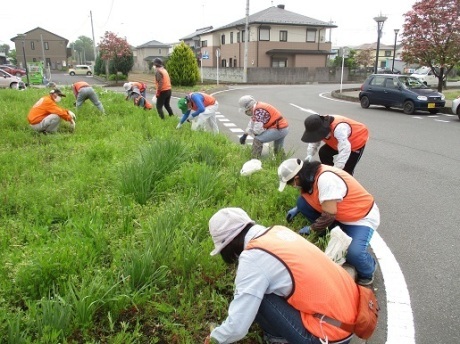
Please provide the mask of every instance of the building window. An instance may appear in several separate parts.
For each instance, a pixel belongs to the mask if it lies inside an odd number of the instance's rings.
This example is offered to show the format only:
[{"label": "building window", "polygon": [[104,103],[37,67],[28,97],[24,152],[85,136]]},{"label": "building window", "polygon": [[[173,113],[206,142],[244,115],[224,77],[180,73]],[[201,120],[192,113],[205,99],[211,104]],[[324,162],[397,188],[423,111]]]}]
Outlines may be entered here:
[{"label": "building window", "polygon": [[309,42],[315,42],[316,40],[316,31],[317,33],[316,29],[308,29],[307,32],[307,37],[306,41]]},{"label": "building window", "polygon": [[237,67],[237,59],[234,59],[233,63],[233,67]]},{"label": "building window", "polygon": [[224,45],[225,43],[225,37],[224,33],[221,37],[221,44]]},{"label": "building window", "polygon": [[272,58],[272,67],[275,68],[286,68],[287,66],[287,58]]},{"label": "building window", "polygon": [[385,50],[385,55],[383,56],[387,57],[391,57],[392,55],[392,51],[390,50]]},{"label": "building window", "polygon": [[221,62],[221,67],[225,68],[227,65],[227,63],[225,59],[222,59]]},{"label": "building window", "polygon": [[44,42],[44,46],[45,50],[49,50],[49,47],[48,42]]},{"label": "building window", "polygon": [[259,41],[270,41],[270,29],[268,28],[260,28],[259,31]]},{"label": "building window", "polygon": [[[242,34],[241,41],[244,42],[245,42],[246,36],[246,31],[244,30],[242,30],[241,33]],[[248,41],[249,43],[249,38]]]},{"label": "building window", "polygon": [[287,42],[287,36],[288,32],[286,31],[282,31],[284,30],[280,31],[279,41],[280,40],[282,42]]},{"label": "building window", "polygon": [[233,32],[230,32],[230,44],[233,44],[234,43],[234,39]]},{"label": "building window", "polygon": [[240,41],[240,32],[237,32],[237,43],[240,43],[241,39]]},{"label": "building window", "polygon": [[162,51],[160,47],[158,50],[158,54],[161,56],[162,55]]},{"label": "building window", "polygon": [[35,50],[35,44],[34,43],[36,42],[31,41],[31,50]]},{"label": "building window", "polygon": [[201,47],[207,47],[208,46],[207,41],[206,39],[205,41],[201,41]]}]

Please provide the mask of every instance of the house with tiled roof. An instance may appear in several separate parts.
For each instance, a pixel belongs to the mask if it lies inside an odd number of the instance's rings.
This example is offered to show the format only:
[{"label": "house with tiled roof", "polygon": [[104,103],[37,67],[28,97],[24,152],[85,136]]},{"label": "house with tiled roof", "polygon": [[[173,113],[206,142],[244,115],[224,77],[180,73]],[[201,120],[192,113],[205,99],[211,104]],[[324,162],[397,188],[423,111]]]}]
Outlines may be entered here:
[{"label": "house with tiled roof", "polygon": [[167,59],[171,45],[152,40],[148,42],[134,48],[133,51],[134,64],[133,69],[140,71],[149,71],[149,64],[150,66],[155,58]]},{"label": "house with tiled roof", "polygon": [[[329,23],[286,10],[284,5],[277,5],[248,16],[248,29],[249,35],[247,52],[248,56],[248,68],[279,67],[325,67],[331,50],[331,43],[327,39],[329,30],[337,27]],[[205,33],[201,35],[201,55],[210,57],[202,61],[204,67],[217,65],[216,52],[219,48],[219,63],[221,67],[243,67],[245,48],[245,33],[246,17],[238,20]]]}]

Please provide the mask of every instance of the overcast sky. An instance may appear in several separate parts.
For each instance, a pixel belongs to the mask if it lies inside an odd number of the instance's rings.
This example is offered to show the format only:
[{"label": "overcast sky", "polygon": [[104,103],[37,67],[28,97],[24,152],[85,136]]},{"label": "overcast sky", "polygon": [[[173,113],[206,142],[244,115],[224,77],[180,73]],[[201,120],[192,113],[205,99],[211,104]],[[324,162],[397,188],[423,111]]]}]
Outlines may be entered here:
[{"label": "overcast sky", "polygon": [[[74,42],[80,36],[93,37],[92,26],[94,30],[94,37],[97,44],[106,31],[111,31],[122,37],[126,37],[129,44],[136,46],[155,40],[166,44],[176,42],[181,38],[190,34],[199,28],[210,26],[217,28],[245,17],[246,13],[247,0],[146,0],[142,1],[112,0],[81,0],[77,1],[41,3],[34,0],[21,0],[20,2],[4,6],[1,16],[0,44],[15,45],[10,40],[18,34],[40,27]],[[404,14],[411,9],[416,0],[387,0],[383,1],[365,0],[319,0],[315,1],[301,0],[249,0],[249,13],[253,14],[269,7],[284,4],[286,10],[326,22],[332,21],[339,28],[333,29],[331,37],[333,46],[350,46],[376,42],[377,38],[377,25],[373,18],[382,14],[388,18],[384,25],[381,44],[394,45],[394,29],[401,29],[404,22]]]}]

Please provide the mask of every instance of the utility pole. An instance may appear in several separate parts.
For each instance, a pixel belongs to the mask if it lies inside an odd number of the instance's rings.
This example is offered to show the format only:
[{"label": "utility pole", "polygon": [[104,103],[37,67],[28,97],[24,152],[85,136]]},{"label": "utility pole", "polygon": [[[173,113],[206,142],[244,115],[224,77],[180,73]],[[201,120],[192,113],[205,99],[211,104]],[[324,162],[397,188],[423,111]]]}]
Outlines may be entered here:
[{"label": "utility pole", "polygon": [[246,3],[246,16],[244,40],[244,61],[243,78],[243,82],[246,83],[247,81],[247,77],[248,57],[248,50],[249,30],[249,0],[247,0]]},{"label": "utility pole", "polygon": [[90,11],[91,24],[92,32],[93,43],[94,55],[94,61],[96,61],[97,55],[96,44],[95,42],[94,29],[92,17],[92,11]]}]

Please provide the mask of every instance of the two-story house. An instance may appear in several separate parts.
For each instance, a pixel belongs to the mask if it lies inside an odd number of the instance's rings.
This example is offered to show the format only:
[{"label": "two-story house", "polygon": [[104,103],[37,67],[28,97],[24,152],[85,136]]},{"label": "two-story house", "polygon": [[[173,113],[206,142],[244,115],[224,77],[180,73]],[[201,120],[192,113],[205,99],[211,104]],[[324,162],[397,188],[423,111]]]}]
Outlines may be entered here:
[{"label": "two-story house", "polygon": [[42,28],[38,27],[10,39],[14,42],[17,55],[17,59],[20,65],[25,67],[24,55],[27,62],[44,62],[45,66],[49,66],[53,71],[67,66],[67,59],[70,55],[70,49],[67,48],[69,41],[66,39]]},{"label": "two-story house", "polygon": [[133,68],[134,70],[146,72],[149,71],[149,67],[155,58],[159,58],[164,59],[168,57],[169,53],[170,45],[159,42],[154,40],[148,42],[134,48],[133,50],[134,64]]},{"label": "two-story house", "polygon": [[[226,69],[230,68],[239,69],[246,68],[260,71],[264,68],[302,68],[306,71],[327,67],[328,57],[331,53],[331,44],[328,40],[330,30],[337,27],[328,22],[318,20],[286,10],[284,4],[271,7],[215,29],[210,29],[195,35],[194,41],[200,39],[200,49],[197,53],[197,57],[201,62],[201,66],[206,74],[206,68],[221,68]],[[246,43],[246,19],[248,23],[247,28],[249,36]],[[235,81],[239,77],[234,75]],[[266,78],[268,83],[270,78]]]}]

